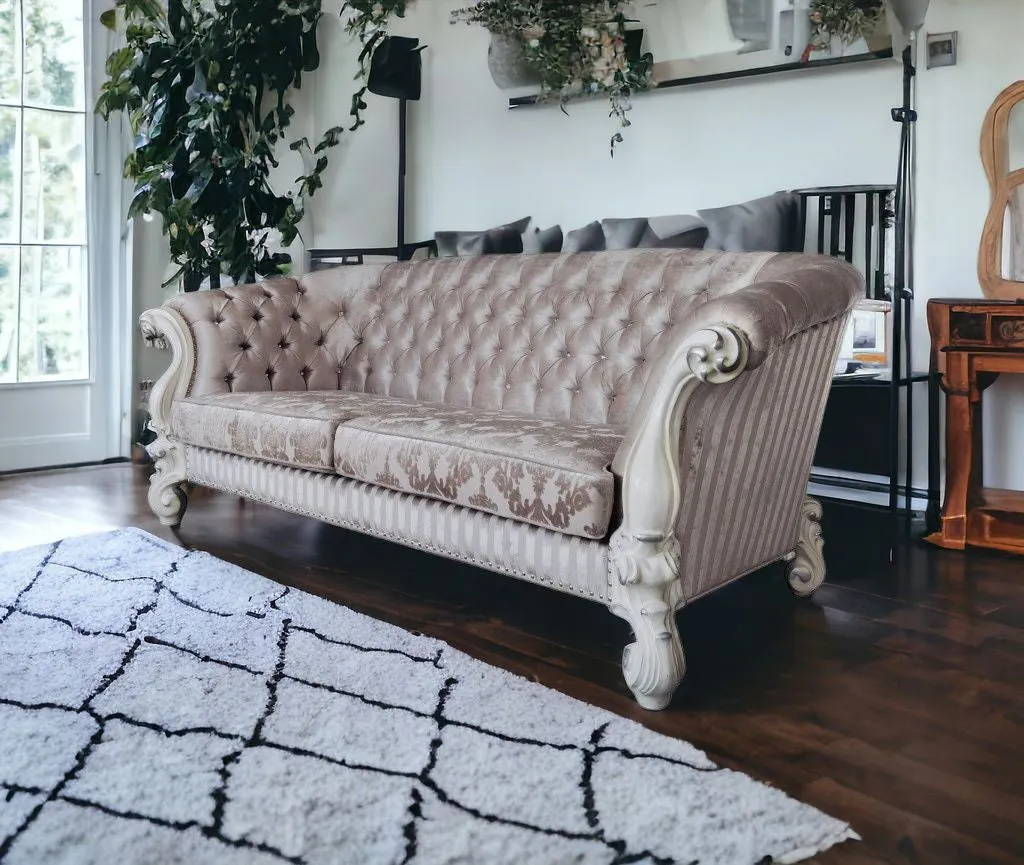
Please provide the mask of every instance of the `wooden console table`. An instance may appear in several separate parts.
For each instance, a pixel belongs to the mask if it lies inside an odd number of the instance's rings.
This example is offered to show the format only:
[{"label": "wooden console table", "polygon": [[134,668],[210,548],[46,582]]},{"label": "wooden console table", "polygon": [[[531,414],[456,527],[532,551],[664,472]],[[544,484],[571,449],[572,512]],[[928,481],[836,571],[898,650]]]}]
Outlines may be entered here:
[{"label": "wooden console table", "polygon": [[[964,549],[967,544],[1024,554],[1024,491],[983,488],[982,393],[1003,373],[1024,373],[1024,300],[1010,301],[937,299],[928,301],[927,316],[932,340],[931,367],[933,386],[939,386],[946,396],[946,480],[945,499],[937,531],[927,537],[929,542],[948,549]],[[934,473],[938,470],[937,441],[932,445],[931,466]]]}]

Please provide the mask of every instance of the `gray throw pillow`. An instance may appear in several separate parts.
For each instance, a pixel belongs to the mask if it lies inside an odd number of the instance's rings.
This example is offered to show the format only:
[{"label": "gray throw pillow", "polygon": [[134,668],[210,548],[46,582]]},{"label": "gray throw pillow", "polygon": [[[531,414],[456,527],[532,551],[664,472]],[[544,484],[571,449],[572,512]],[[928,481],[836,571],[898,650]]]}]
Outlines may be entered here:
[{"label": "gray throw pillow", "polygon": [[569,232],[564,241],[562,252],[567,253],[595,251],[605,250],[605,236],[600,222],[595,221],[585,226]]},{"label": "gray throw pillow", "polygon": [[698,217],[690,215],[676,215],[672,216],[653,217],[648,220],[649,224],[640,243],[640,248],[688,248],[703,249],[709,236],[708,228]]},{"label": "gray throw pillow", "polygon": [[735,252],[742,251],[760,251],[787,252],[802,251],[803,244],[799,238],[799,200],[796,195],[786,192],[779,192],[774,195],[734,205],[713,209],[697,211],[709,228],[709,235],[705,248]]},{"label": "gray throw pillow", "polygon": [[642,247],[681,249],[705,249],[709,234],[707,226],[702,226],[671,236],[662,238],[645,236],[645,242],[640,243]]},{"label": "gray throw pillow", "polygon": [[538,227],[529,227],[522,236],[523,252],[528,254],[556,253],[562,251],[563,237],[563,232],[559,224],[543,230]]},{"label": "gray throw pillow", "polygon": [[605,240],[605,250],[618,250],[633,249],[639,246],[649,225],[648,218],[628,218],[626,219],[604,219],[601,224]]},{"label": "gray throw pillow", "polygon": [[531,221],[530,216],[515,222],[482,231],[443,231],[435,233],[435,241],[437,245],[438,257],[473,256],[488,254],[514,254],[523,252],[523,242],[522,235]]}]

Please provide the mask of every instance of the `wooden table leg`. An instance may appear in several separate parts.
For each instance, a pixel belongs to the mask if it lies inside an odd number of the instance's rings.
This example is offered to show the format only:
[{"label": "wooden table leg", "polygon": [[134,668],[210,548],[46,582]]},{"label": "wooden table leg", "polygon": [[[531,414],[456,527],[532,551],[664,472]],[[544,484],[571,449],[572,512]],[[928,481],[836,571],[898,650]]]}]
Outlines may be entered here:
[{"label": "wooden table leg", "polygon": [[981,454],[981,446],[975,447],[980,433],[980,392],[973,385],[968,354],[958,354],[948,356],[943,385],[946,395],[946,489],[939,530],[926,538],[929,542],[945,548],[962,550],[966,547],[968,506],[972,487],[977,483],[975,473]]}]

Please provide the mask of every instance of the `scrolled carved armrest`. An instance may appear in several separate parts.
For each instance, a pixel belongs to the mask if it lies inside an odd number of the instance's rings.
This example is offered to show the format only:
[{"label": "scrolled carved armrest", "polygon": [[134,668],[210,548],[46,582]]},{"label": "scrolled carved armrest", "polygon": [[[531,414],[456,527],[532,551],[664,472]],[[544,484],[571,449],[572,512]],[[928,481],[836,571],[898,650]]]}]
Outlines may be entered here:
[{"label": "scrolled carved armrest", "polygon": [[[750,345],[747,335],[738,329],[723,325],[713,325],[692,333],[663,354],[653,368],[643,395],[612,465],[613,473],[622,479],[623,534],[656,547],[671,541],[681,494],[678,458],[683,410],[692,391],[701,383],[720,384],[733,380],[749,367]],[[636,581],[636,575],[621,573],[622,582]]]},{"label": "scrolled carved armrest", "polygon": [[139,326],[146,344],[165,350],[170,349],[172,353],[171,363],[166,371],[157,381],[150,394],[149,406],[150,416],[149,426],[159,437],[147,448],[155,459],[155,451],[166,450],[173,402],[187,397],[196,361],[196,346],[187,323],[178,312],[166,306],[144,312],[140,317]]},{"label": "scrolled carved armrest", "polygon": [[145,345],[159,350],[166,351],[171,348],[164,333],[159,329],[159,325],[149,314],[145,313],[140,318],[140,329]]}]

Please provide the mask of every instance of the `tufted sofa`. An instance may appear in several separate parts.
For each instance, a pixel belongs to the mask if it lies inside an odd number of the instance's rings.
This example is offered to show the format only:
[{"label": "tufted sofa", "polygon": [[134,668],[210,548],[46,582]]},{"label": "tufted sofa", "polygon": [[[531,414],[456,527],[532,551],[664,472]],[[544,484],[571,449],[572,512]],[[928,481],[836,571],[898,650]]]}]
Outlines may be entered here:
[{"label": "tufted sofa", "polygon": [[666,707],[684,673],[684,657],[673,613],[681,606],[773,561],[788,559],[790,585],[799,594],[810,594],[824,579],[819,505],[805,496],[811,461],[840,340],[863,282],[856,270],[831,259],[792,254],[647,249],[563,255],[491,256],[343,267],[305,276],[179,296],[141,316],[146,339],[173,351],[172,363],[151,393],[153,475],[149,503],[165,525],[180,524],[189,483],[212,487],[600,602],[628,621],[636,637],[622,657],[625,679],[642,706]]}]

